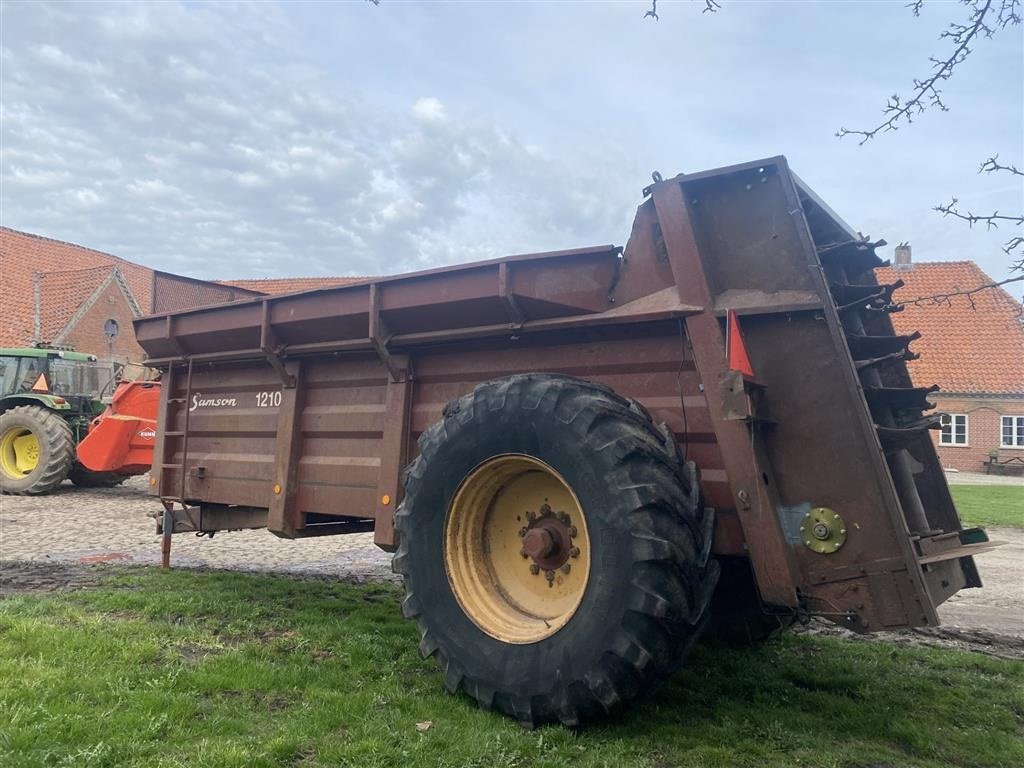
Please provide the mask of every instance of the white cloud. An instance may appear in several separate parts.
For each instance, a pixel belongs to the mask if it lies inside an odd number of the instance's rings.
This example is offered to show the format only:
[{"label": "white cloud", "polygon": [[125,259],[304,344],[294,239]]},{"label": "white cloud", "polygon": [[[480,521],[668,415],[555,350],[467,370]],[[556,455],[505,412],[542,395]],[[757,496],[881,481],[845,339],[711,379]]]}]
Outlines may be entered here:
[{"label": "white cloud", "polygon": [[95,208],[104,202],[104,198],[92,189],[84,188],[81,189],[69,190],[68,195],[69,200],[74,204],[82,208]]},{"label": "white cloud", "polygon": [[445,107],[439,99],[432,97],[424,97],[417,100],[413,105],[411,111],[412,116],[417,120],[423,122],[444,122],[447,118]]},{"label": "white cloud", "polygon": [[[961,230],[933,220],[927,209],[950,191],[1003,209],[991,178],[974,179],[981,139],[929,155],[943,162],[911,163],[913,144],[940,147],[925,129],[945,113],[862,151],[834,141],[830,133],[851,98],[871,101],[880,83],[893,88],[891,67],[870,59],[848,89],[834,87],[842,36],[822,43],[802,20],[841,4],[810,4],[790,34],[807,46],[814,68],[771,55],[782,15],[746,6],[710,19],[690,14],[685,3],[671,12],[683,22],[643,24],[618,4],[598,4],[582,14],[574,6],[437,8],[428,13],[415,4],[257,5],[198,4],[171,1],[133,4],[15,4],[4,11],[2,130],[3,223],[201,277],[389,272],[511,253],[625,240],[641,188],[655,167],[668,175],[788,151],[799,173],[856,226],[897,239],[930,232],[933,246],[964,257],[948,245]],[[1018,164],[1019,126],[1006,128],[1005,160]],[[945,184],[957,162],[975,186]],[[814,97],[806,105],[786,88],[798,79]],[[850,45],[862,53],[864,36],[850,33]],[[629,16],[630,27],[608,23]],[[608,56],[612,36],[620,54]],[[1020,104],[1006,98],[1008,114]]]},{"label": "white cloud", "polygon": [[94,62],[88,62],[75,58],[59,48],[50,44],[33,46],[32,50],[38,60],[52,68],[73,75],[96,75],[104,73],[105,69],[101,64]]}]

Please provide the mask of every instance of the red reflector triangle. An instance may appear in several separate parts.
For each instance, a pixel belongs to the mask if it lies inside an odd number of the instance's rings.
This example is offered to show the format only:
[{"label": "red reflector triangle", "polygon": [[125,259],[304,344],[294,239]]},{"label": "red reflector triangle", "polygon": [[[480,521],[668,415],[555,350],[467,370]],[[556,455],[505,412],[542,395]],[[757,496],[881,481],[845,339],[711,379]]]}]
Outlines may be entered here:
[{"label": "red reflector triangle", "polygon": [[727,319],[726,351],[729,369],[737,371],[753,379],[754,374],[743,339],[738,318],[734,310],[727,310]]}]

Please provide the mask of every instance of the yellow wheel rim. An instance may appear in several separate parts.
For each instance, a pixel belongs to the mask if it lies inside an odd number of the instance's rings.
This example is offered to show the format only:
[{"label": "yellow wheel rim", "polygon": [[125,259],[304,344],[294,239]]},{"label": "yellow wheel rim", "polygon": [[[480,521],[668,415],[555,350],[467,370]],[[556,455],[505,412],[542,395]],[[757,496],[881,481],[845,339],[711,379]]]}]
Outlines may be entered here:
[{"label": "yellow wheel rim", "polygon": [[29,474],[36,469],[39,461],[40,447],[37,437],[28,429],[24,427],[11,427],[0,436],[0,466],[5,476],[14,479],[19,479]]},{"label": "yellow wheel rim", "polygon": [[444,535],[444,561],[449,582],[463,611],[482,631],[501,641],[517,644],[535,643],[552,635],[568,623],[582,601],[590,572],[590,544],[584,514],[576,495],[559,473],[542,461],[526,455],[511,454],[494,457],[478,466],[463,480],[447,512]]}]

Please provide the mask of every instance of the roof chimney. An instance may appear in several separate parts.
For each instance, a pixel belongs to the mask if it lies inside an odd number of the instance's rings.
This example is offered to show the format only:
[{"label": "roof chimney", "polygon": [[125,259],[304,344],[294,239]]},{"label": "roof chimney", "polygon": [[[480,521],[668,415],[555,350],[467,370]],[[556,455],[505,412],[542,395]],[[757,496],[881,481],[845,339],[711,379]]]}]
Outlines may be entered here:
[{"label": "roof chimney", "polygon": [[909,270],[913,268],[911,252],[911,247],[909,243],[902,243],[894,248],[894,268],[897,270]]}]

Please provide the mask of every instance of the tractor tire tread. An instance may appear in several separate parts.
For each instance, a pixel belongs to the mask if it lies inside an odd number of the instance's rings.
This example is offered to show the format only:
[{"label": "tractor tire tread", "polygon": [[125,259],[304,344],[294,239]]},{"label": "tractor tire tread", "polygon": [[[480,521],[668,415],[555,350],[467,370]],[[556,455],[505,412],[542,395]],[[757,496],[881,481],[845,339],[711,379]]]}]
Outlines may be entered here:
[{"label": "tractor tire tread", "polygon": [[[420,650],[424,657],[435,656],[443,671],[447,691],[463,690],[482,707],[502,711],[528,728],[552,720],[570,726],[618,711],[626,702],[654,691],[669,671],[676,670],[702,629],[719,569],[710,552],[711,510],[704,507],[699,488],[689,485],[698,473],[679,463],[678,453],[667,446],[667,430],[654,424],[645,408],[600,384],[555,374],[522,374],[480,384],[471,392],[446,405],[442,419],[420,435],[420,454],[404,471],[406,495],[394,518],[400,541],[392,568],[403,577],[406,591],[402,614],[417,621],[421,635]],[[548,416],[574,428],[594,454],[607,457],[610,478],[631,510],[632,560],[627,606],[612,642],[588,671],[566,680],[559,675],[548,693],[525,698],[513,690],[495,690],[494,681],[475,678],[463,669],[435,633],[430,612],[421,608],[412,574],[410,543],[417,538],[415,504],[432,462],[448,439],[472,439],[483,413],[510,407],[539,408]]]},{"label": "tractor tire tread", "polygon": [[3,493],[11,495],[41,495],[53,490],[67,478],[74,460],[75,441],[70,425],[57,414],[43,407],[35,405],[21,405],[0,413],[0,435],[6,430],[2,422],[20,419],[27,419],[36,421],[33,431],[37,433],[37,439],[45,439],[48,448],[45,452],[46,463],[42,471],[29,485],[19,487],[17,481],[12,482],[6,478],[0,477]]}]

